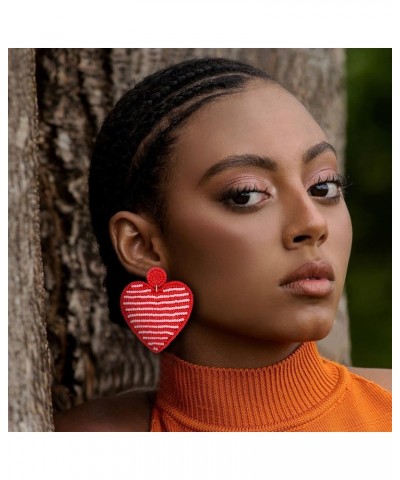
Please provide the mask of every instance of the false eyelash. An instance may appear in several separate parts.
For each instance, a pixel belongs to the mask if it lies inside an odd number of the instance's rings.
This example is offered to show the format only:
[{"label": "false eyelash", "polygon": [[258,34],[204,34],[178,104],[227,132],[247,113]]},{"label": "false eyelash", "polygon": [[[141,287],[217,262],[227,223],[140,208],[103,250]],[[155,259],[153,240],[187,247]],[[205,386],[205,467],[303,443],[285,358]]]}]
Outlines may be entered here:
[{"label": "false eyelash", "polygon": [[233,187],[226,191],[222,193],[220,197],[220,201],[225,201],[230,199],[235,195],[239,195],[244,193],[248,193],[257,192],[267,194],[269,193],[267,188],[263,190],[264,189],[260,189],[257,185],[253,185],[253,187],[246,186],[244,187]]},{"label": "false eyelash", "polygon": [[319,176],[317,182],[313,185],[316,185],[326,183],[334,183],[339,187],[340,187],[341,194],[343,195],[346,190],[353,184],[350,180],[348,175],[334,174],[330,174],[332,175],[326,178],[320,177]]}]

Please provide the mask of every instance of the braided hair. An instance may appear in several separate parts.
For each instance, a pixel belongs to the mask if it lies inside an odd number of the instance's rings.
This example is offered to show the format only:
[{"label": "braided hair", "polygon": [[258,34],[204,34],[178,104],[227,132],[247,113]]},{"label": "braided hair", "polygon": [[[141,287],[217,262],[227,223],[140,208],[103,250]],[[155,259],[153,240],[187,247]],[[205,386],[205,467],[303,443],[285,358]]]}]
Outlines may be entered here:
[{"label": "braided hair", "polygon": [[126,325],[120,312],[119,299],[121,292],[128,283],[138,279],[122,267],[113,248],[108,229],[109,220],[116,213],[123,210],[150,215],[163,232],[167,229],[165,191],[168,175],[168,157],[184,122],[193,113],[207,103],[221,96],[241,91],[253,77],[271,81],[271,77],[264,72],[247,64],[223,58],[203,58],[185,61],[168,67],[148,76],[122,96],[105,120],[95,142],[89,173],[89,203],[92,226],[99,245],[99,251],[106,269],[104,284],[108,295],[108,304],[111,320],[121,325]]}]

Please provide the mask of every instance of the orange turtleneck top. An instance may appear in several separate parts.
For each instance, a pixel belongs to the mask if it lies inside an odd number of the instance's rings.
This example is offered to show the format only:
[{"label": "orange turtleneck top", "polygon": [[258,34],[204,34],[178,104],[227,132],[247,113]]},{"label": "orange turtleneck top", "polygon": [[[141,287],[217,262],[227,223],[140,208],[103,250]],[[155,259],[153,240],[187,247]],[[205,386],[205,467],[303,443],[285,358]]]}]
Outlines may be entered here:
[{"label": "orange turtleneck top", "polygon": [[244,369],[207,367],[189,363],[169,353],[163,353],[161,361],[160,385],[151,417],[151,431],[189,432],[194,431],[331,431],[391,431],[391,393],[374,383],[350,372],[347,368],[321,357],[314,342],[301,344],[288,358],[276,364],[262,368]]}]

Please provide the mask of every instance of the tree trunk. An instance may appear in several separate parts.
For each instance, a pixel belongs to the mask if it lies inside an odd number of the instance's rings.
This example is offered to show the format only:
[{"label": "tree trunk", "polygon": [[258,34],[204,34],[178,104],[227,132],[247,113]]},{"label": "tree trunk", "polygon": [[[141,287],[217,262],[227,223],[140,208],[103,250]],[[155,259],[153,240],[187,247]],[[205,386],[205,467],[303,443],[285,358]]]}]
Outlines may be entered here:
[{"label": "tree trunk", "polygon": [[[343,164],[345,122],[344,51],[340,49],[51,49],[37,51],[37,71],[40,142],[40,170],[42,243],[47,301],[47,323],[54,368],[53,397],[55,408],[60,410],[94,397],[105,395],[133,387],[155,388],[158,374],[158,359],[143,347],[132,334],[111,323],[108,319],[105,295],[102,285],[103,273],[90,227],[87,203],[87,174],[92,143],[104,117],[122,94],[145,76],[166,65],[190,58],[208,56],[224,56],[245,61],[266,70],[303,101],[334,143]],[[322,352],[338,361],[349,362],[350,352],[345,300],[331,337],[334,341],[327,339],[321,346]]]},{"label": "tree trunk", "polygon": [[50,367],[44,315],[44,296],[42,263],[40,245],[37,140],[37,116],[34,51],[27,49],[9,49],[9,305],[9,431],[53,431],[50,389]]}]

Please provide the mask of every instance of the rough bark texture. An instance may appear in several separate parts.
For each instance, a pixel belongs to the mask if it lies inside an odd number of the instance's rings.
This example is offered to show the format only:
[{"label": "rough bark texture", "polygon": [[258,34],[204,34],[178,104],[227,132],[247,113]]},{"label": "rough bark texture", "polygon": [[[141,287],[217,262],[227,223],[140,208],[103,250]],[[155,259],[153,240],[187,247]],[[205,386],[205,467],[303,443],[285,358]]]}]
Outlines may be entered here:
[{"label": "rough bark texture", "polygon": [[[223,56],[239,59],[265,69],[304,102],[336,146],[341,159],[343,160],[345,116],[344,79],[344,51],[340,49],[111,49],[53,49],[37,51],[37,76],[40,119],[40,168],[42,227],[42,243],[44,263],[48,330],[54,367],[53,398],[56,409],[63,409],[91,398],[134,387],[154,388],[157,382],[158,368],[157,359],[136,341],[132,334],[114,325],[108,320],[105,295],[102,285],[103,272],[89,225],[86,177],[92,143],[104,117],[121,94],[148,74],[166,65],[190,58],[208,56]],[[340,346],[329,347],[331,341],[325,341],[321,348],[334,360],[349,362],[349,342],[345,301],[331,338],[340,338]]]},{"label": "rough bark texture", "polygon": [[34,51],[27,49],[9,49],[9,222],[9,397],[9,431],[49,431],[53,430],[50,388],[50,367],[45,322],[43,276],[40,242],[38,178],[37,133],[37,112],[35,82],[35,66]]}]

